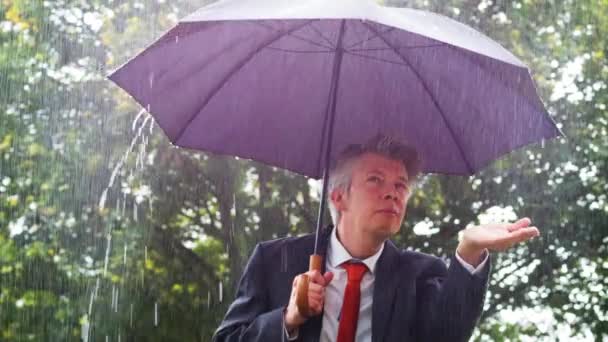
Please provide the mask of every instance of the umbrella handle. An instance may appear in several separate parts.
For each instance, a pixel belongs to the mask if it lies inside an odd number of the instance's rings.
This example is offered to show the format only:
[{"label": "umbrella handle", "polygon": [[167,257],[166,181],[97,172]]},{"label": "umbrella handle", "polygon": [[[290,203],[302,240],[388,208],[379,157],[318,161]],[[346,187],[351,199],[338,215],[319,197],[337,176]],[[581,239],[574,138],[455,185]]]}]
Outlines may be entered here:
[{"label": "umbrella handle", "polygon": [[[310,280],[308,275],[302,274],[297,286],[296,301],[297,307],[300,314],[306,317],[310,317],[310,309],[308,301],[308,289]],[[317,271],[321,272],[321,266],[324,258],[320,255],[314,254],[310,255],[309,264],[309,271],[317,270]]]}]

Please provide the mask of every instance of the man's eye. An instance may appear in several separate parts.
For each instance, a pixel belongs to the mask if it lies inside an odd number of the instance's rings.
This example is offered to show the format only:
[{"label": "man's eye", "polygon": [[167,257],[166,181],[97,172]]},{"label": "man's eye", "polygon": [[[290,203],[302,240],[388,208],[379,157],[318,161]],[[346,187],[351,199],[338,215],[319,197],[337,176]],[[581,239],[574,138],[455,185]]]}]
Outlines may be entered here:
[{"label": "man's eye", "polygon": [[402,183],[399,183],[396,185],[399,190],[408,190],[408,186],[406,184]]},{"label": "man's eye", "polygon": [[369,176],[368,180],[376,183],[381,181],[382,180],[378,177],[374,176],[370,177]]}]

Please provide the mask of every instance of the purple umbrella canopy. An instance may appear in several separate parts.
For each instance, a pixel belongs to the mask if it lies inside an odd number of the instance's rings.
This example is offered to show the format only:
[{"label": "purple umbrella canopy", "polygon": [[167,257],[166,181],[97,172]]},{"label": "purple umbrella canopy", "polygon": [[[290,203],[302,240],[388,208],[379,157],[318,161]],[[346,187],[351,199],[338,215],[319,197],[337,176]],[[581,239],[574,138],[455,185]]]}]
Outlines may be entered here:
[{"label": "purple umbrella canopy", "polygon": [[364,0],[315,0],[294,2],[281,0],[238,1],[227,0],[204,7],[182,20],[158,40],[112,74],[109,78],[129,93],[150,112],[172,142],[178,146],[251,159],[316,178],[321,178],[328,162],[347,144],[364,142],[381,132],[403,140],[417,148],[424,163],[424,172],[466,175],[472,174],[506,153],[525,145],[562,135],[538,96],[528,69],[522,62],[497,43],[473,29],[446,17],[420,10],[386,7]]}]

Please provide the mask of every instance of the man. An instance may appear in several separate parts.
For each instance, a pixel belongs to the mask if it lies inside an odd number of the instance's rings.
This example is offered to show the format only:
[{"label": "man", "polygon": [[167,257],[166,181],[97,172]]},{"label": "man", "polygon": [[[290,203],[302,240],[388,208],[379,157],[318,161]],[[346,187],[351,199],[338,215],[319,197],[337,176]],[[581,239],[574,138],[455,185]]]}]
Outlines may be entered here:
[{"label": "man", "polygon": [[413,183],[419,172],[419,160],[415,150],[387,137],[379,136],[362,145],[352,145],[341,154],[331,170],[328,191],[332,219],[337,228],[329,226],[320,237],[319,251],[324,258],[324,268],[321,273],[314,271],[306,272],[312,281],[307,292],[311,313],[298,312],[295,294],[300,275],[308,269],[308,256],[313,249],[314,236],[292,237],[260,243],[255,249],[241,279],[236,297],[214,337],[214,341],[279,341],[283,340],[356,342],[371,341],[468,341],[481,313],[490,270],[489,251],[500,251],[540,234],[536,227],[530,227],[530,219],[522,219],[513,224],[492,224],[466,229],[448,267],[441,259],[422,253],[400,250],[388,239],[400,230]]}]

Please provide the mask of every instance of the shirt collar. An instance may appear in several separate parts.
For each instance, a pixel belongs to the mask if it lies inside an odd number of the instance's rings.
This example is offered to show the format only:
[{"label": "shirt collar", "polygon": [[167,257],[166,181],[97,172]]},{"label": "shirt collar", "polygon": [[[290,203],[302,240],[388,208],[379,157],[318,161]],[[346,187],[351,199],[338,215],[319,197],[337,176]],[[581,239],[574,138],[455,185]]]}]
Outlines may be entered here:
[{"label": "shirt collar", "polygon": [[358,260],[365,264],[370,272],[370,273],[374,273],[377,262],[384,249],[384,244],[382,244],[381,248],[373,255],[363,260],[360,260],[352,257],[344,247],[342,243],[338,240],[337,233],[337,225],[332,231],[329,244],[328,259],[329,263],[332,267],[336,268],[343,263],[352,260]]}]

